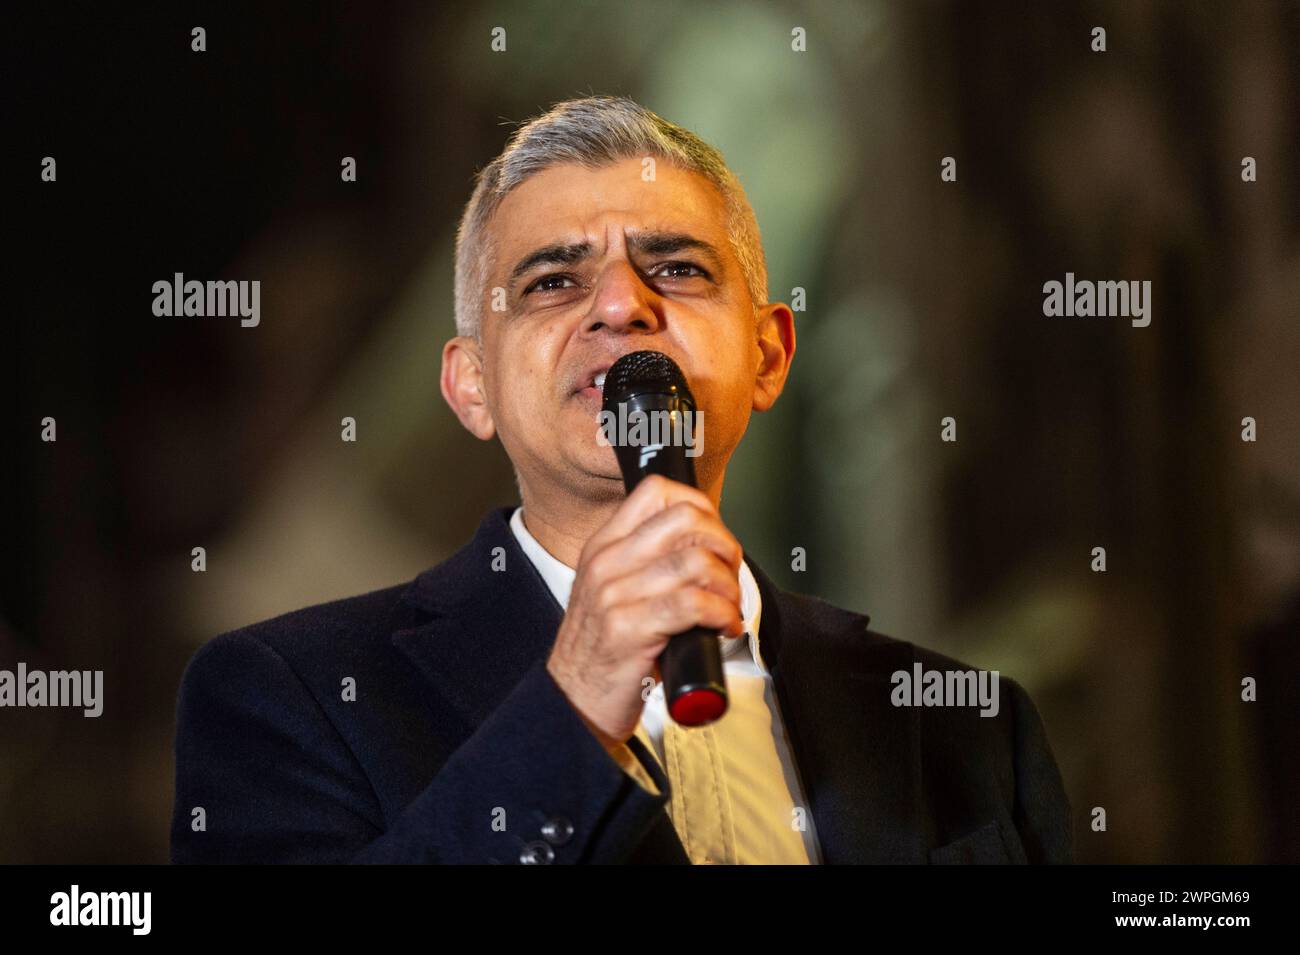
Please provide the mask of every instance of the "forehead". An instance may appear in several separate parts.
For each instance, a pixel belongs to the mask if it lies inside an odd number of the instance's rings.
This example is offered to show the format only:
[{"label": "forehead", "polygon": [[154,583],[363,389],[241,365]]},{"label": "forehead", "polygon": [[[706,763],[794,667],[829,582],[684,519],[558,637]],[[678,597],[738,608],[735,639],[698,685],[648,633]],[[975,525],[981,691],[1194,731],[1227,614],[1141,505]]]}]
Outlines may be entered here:
[{"label": "forehead", "polygon": [[629,158],[593,169],[574,163],[559,164],[534,175],[506,196],[487,226],[499,251],[494,269],[512,261],[516,255],[548,242],[589,240],[603,248],[606,230],[611,226],[623,229],[653,229],[689,232],[725,248],[725,203],[719,191],[702,175],[682,169],[663,159],[656,159],[653,181],[643,179],[643,159]]}]

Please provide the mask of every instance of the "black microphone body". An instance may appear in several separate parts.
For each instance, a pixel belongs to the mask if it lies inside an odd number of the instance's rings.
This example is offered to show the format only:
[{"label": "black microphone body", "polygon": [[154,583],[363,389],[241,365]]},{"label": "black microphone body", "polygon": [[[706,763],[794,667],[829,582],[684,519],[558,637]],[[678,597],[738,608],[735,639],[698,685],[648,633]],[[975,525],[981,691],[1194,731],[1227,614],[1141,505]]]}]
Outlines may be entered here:
[{"label": "black microphone body", "polygon": [[[628,427],[625,435],[621,429],[616,436],[630,440],[611,440],[629,494],[645,476],[655,473],[696,488],[694,458],[687,455],[686,429],[696,424],[694,401],[679,367],[666,354],[641,350],[621,357],[607,373],[603,396],[603,411]],[[719,718],[727,710],[728,700],[717,632],[699,626],[672,636],[657,660],[664,686],[667,709],[674,720],[684,726],[703,726]],[[646,423],[639,433],[635,425],[639,414]]]}]

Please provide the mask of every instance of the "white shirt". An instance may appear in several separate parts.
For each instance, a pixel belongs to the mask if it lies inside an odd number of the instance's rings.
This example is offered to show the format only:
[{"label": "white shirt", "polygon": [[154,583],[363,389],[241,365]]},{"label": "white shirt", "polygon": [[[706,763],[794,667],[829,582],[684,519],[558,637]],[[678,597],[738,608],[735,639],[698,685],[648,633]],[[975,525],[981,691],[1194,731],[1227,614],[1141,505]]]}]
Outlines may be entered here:
[{"label": "white shirt", "polygon": [[[742,560],[739,576],[742,597],[741,608],[746,634],[739,638],[719,637],[728,692],[728,708],[722,717],[705,727],[682,727],[667,716],[662,682],[651,691],[635,734],[656,757],[670,782],[670,799],[665,807],[693,864],[821,864],[821,857],[810,807],[805,798],[775,695],[771,675],[763,663],[758,638],[761,613],[761,595],[750,568]],[[566,608],[576,572],[546,551],[524,526],[522,506],[512,513],[510,528],[562,608]],[[621,764],[642,786],[657,794],[658,788],[630,749]]]}]

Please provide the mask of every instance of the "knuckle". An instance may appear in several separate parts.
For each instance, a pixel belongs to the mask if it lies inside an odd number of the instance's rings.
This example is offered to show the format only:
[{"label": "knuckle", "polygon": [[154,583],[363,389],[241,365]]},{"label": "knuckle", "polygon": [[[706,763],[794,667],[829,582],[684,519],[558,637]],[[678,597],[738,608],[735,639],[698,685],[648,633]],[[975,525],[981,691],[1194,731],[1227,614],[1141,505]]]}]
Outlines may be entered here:
[{"label": "knuckle", "polygon": [[591,601],[595,608],[602,613],[602,615],[608,616],[615,608],[615,601],[616,595],[612,587],[608,586],[601,586],[594,589],[591,597]]},{"label": "knuckle", "polygon": [[603,633],[607,639],[618,640],[622,638],[627,631],[629,619],[626,609],[621,607],[612,607],[603,615]]},{"label": "knuckle", "polygon": [[702,587],[693,586],[686,589],[688,610],[695,615],[705,615],[711,608],[713,595]]},{"label": "knuckle", "polygon": [[712,570],[712,565],[709,552],[704,548],[697,546],[691,546],[677,552],[683,572],[693,578],[701,580],[707,580]]},{"label": "knuckle", "polygon": [[599,639],[605,639],[616,633],[621,621],[618,609],[612,607],[607,609],[603,609],[599,616],[599,623],[595,629]]},{"label": "knuckle", "polygon": [[684,590],[675,590],[670,592],[657,595],[651,599],[652,611],[656,617],[663,617],[672,618],[681,612]]},{"label": "knuckle", "polygon": [[668,509],[671,519],[677,523],[689,525],[694,523],[697,518],[698,510],[690,501],[678,501],[670,506]]},{"label": "knuckle", "polygon": [[591,555],[587,560],[585,566],[587,580],[598,587],[609,577],[615,558],[607,547]]},{"label": "knuckle", "polygon": [[696,569],[692,560],[690,550],[671,550],[665,557],[670,573],[674,576],[681,578],[689,578],[695,575]]},{"label": "knuckle", "polygon": [[660,474],[651,474],[642,479],[637,489],[645,488],[644,496],[666,496],[671,494],[673,482]]},{"label": "knuckle", "polygon": [[734,590],[738,590],[738,580],[724,564],[717,554],[707,548],[699,547],[691,551],[694,578],[699,581],[700,585],[714,591],[721,591],[724,596]]}]

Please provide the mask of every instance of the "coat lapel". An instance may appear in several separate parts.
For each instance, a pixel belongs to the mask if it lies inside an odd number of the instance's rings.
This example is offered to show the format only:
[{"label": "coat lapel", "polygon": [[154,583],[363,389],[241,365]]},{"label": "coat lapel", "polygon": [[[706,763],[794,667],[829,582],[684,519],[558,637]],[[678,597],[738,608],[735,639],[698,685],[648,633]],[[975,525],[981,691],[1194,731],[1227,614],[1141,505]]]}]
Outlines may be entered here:
[{"label": "coat lapel", "polygon": [[536,661],[548,654],[564,613],[510,530],[507,522],[513,507],[495,509],[484,518],[472,540],[445,562],[419,575],[404,595],[403,600],[431,617],[428,623],[396,631],[391,640],[407,656],[470,729],[477,727],[500,704]]},{"label": "coat lapel", "polygon": [[838,608],[818,599],[781,590],[747,557],[760,589],[763,610],[760,625],[760,643],[765,664],[772,673],[775,691],[826,864],[925,862],[921,825],[919,725],[914,708],[895,708],[890,702],[892,672],[911,669],[911,646],[868,631],[868,617]]}]

